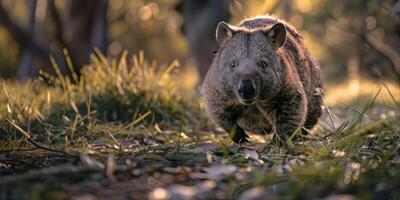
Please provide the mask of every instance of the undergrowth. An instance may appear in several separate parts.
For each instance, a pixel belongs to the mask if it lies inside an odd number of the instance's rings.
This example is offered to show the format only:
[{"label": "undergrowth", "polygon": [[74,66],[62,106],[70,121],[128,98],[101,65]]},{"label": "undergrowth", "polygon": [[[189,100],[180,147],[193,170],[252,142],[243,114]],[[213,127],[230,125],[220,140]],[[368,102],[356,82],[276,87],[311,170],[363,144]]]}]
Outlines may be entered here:
[{"label": "undergrowth", "polygon": [[[357,101],[357,96],[348,102],[335,99],[335,106],[325,105],[325,113],[319,125],[312,134],[302,135],[282,146],[269,140],[269,136],[263,137],[251,135],[252,143],[239,146],[232,143],[225,133],[212,125],[204,112],[201,98],[194,89],[186,87],[180,75],[177,60],[166,66],[146,61],[142,52],[137,56],[128,57],[125,51],[119,59],[109,59],[98,53],[92,55],[91,64],[83,68],[79,77],[73,70],[69,77],[61,75],[56,64],[54,66],[59,75],[53,76],[42,71],[42,78],[24,83],[2,81],[0,93],[0,176],[5,176],[0,182],[1,188],[0,197],[20,198],[35,195],[39,198],[65,198],[89,193],[100,199],[114,198],[113,185],[122,185],[120,194],[136,193],[135,199],[154,198],[163,193],[165,199],[185,199],[183,195],[199,199],[249,199],[257,197],[271,199],[287,198],[292,199],[334,198],[343,195],[361,199],[399,199],[400,177],[400,106],[398,96],[398,89],[382,81],[372,95],[362,94],[364,99]],[[93,194],[100,187],[102,192]],[[383,92],[386,100],[380,100]],[[39,170],[29,172],[30,168]]]},{"label": "undergrowth", "polygon": [[166,128],[177,131],[203,127],[207,127],[206,118],[201,111],[198,95],[192,90],[184,90],[178,79],[179,62],[175,61],[165,66],[159,66],[155,63],[144,60],[143,51],[137,56],[127,57],[127,52],[124,52],[119,59],[108,59],[99,53],[91,55],[91,64],[83,69],[79,78],[76,72],[72,71],[72,77],[62,76],[58,67],[54,62],[55,71],[58,73],[56,77],[42,71],[43,78],[25,83],[2,83],[2,87],[0,103],[1,123],[2,131],[15,136],[12,140],[3,141],[2,147],[14,148],[21,141],[14,138],[21,134],[21,129],[31,136],[37,138],[42,142],[69,147],[75,147],[74,143],[78,140],[88,143],[90,138],[97,139],[98,134],[107,135],[113,139],[112,135],[131,135],[135,137],[142,134],[143,130],[137,131],[135,130],[155,126],[159,129]]}]

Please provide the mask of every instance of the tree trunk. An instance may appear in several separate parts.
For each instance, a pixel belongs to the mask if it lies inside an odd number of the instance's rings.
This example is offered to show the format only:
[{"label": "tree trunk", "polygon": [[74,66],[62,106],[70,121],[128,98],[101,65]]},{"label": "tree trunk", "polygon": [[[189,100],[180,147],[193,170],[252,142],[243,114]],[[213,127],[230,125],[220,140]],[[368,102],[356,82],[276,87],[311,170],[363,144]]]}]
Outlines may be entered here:
[{"label": "tree trunk", "polygon": [[[25,49],[22,51],[18,75],[18,79],[20,80],[24,80],[28,77],[30,77],[34,75],[33,64],[33,60],[32,53],[30,49]],[[28,0],[27,2],[29,6],[29,11],[28,26],[27,31],[29,35],[33,38],[35,38],[35,28],[36,14],[37,0]]]},{"label": "tree trunk", "polygon": [[213,57],[212,52],[218,49],[215,38],[215,29],[220,21],[227,21],[229,18],[229,0],[184,0],[181,5],[184,22],[183,26],[183,30],[188,39],[191,54],[194,58],[201,79],[203,79],[207,72]]}]

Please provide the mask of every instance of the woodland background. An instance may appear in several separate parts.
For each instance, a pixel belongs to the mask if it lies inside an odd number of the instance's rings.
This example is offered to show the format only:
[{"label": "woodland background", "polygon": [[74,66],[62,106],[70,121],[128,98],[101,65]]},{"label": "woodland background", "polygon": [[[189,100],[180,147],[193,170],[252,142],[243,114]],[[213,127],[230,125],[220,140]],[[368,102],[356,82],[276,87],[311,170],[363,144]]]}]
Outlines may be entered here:
[{"label": "woodland background", "polygon": [[[400,0],[390,0],[183,0],[0,0],[0,199],[179,199],[318,199],[341,200],[366,199],[400,199]],[[296,131],[284,145],[272,140],[271,134],[263,136],[251,134],[250,143],[241,145],[234,144],[226,132],[215,126],[205,113],[204,102],[198,91],[199,79],[204,75],[216,49],[215,29],[219,21],[227,21],[235,24],[248,17],[271,13],[286,20],[298,28],[309,50],[320,61],[325,83],[324,114],[310,135]]]},{"label": "woodland background", "polygon": [[49,55],[53,55],[64,73],[68,71],[63,61],[63,49],[67,50],[76,69],[89,63],[89,56],[96,47],[106,55],[113,57],[120,55],[123,50],[128,49],[131,54],[143,50],[149,59],[155,59],[162,63],[177,59],[188,67],[198,65],[203,75],[212,57],[212,52],[216,49],[214,37],[215,27],[219,21],[228,21],[235,24],[247,17],[271,13],[286,20],[299,29],[310,51],[320,60],[326,80],[336,82],[360,77],[373,78],[382,77],[400,82],[400,27],[399,23],[400,3],[393,0],[357,0],[353,1],[291,0],[245,1],[241,0],[205,1],[196,0],[182,1],[176,0],[154,1],[138,1],[120,0],[116,1],[96,0],[81,1],[77,0],[27,0],[2,0],[0,6],[0,77],[24,79],[37,76],[40,69],[48,71],[53,70],[49,61]]}]

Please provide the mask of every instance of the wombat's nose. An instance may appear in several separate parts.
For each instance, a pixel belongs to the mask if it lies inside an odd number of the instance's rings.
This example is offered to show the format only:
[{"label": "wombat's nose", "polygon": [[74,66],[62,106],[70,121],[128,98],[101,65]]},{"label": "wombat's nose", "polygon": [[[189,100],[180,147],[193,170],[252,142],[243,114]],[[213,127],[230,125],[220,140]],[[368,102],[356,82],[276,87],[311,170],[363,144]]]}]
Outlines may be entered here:
[{"label": "wombat's nose", "polygon": [[251,80],[242,80],[239,86],[238,92],[241,98],[246,99],[253,99],[255,97],[256,93],[254,86]]}]

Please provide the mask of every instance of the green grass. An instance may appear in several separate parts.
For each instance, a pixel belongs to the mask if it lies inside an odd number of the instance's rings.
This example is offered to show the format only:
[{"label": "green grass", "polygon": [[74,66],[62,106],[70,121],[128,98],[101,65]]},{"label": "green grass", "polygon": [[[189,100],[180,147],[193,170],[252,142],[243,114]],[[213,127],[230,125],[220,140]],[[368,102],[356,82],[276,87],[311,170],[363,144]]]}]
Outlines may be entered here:
[{"label": "green grass", "polygon": [[98,199],[151,198],[187,199],[192,196],[201,199],[248,199],[252,196],[270,199],[307,199],[350,196],[359,199],[400,199],[400,107],[399,100],[391,85],[384,82],[371,94],[362,94],[346,101],[336,100],[336,104],[330,104],[314,133],[300,136],[298,140],[289,142],[283,147],[266,138],[261,139],[253,136],[253,143],[239,146],[231,142],[227,134],[216,128],[207,117],[204,111],[202,99],[195,89],[186,86],[176,60],[165,66],[146,61],[142,52],[137,56],[129,57],[124,52],[119,59],[109,59],[98,53],[93,55],[91,63],[82,70],[79,80],[73,71],[71,77],[54,76],[41,72],[44,78],[23,83],[2,81],[0,92],[0,177],[0,198],[11,199],[48,199],[74,197],[92,197]]}]

